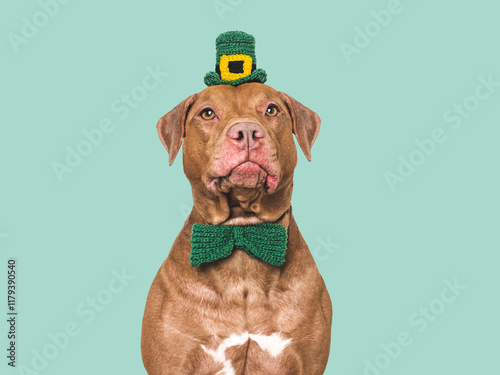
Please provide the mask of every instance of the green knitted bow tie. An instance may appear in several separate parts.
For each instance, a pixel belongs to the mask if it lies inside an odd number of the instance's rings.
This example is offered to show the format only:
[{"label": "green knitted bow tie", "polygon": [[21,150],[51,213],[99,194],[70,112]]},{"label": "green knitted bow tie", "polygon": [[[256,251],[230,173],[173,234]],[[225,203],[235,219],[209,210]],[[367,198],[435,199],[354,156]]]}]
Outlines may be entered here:
[{"label": "green knitted bow tie", "polygon": [[208,263],[229,256],[235,247],[245,250],[249,256],[254,257],[276,266],[281,266],[284,262],[287,244],[287,233],[286,228],[282,225],[270,223],[265,223],[258,225],[237,226],[221,225],[214,225],[194,224],[192,228],[191,241],[191,249],[190,262],[193,267],[197,266],[203,263]]}]

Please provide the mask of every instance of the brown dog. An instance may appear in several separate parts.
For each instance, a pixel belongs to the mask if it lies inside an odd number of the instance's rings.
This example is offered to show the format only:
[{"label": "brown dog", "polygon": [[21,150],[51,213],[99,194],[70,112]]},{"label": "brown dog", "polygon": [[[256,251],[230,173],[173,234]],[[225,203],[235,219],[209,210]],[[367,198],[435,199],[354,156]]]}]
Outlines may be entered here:
[{"label": "brown dog", "polygon": [[[145,367],[149,375],[264,375],[318,375],[324,373],[329,354],[332,313],[331,301],[322,278],[292,215],[290,206],[294,173],[297,157],[293,133],[309,161],[311,147],[319,132],[320,122],[318,115],[287,95],[260,83],[252,82],[237,86],[215,85],[189,97],[160,119],[157,126],[160,138],[168,152],[171,165],[184,139],[183,152],[184,171],[192,186],[194,207],[153,282],[148,297],[143,321],[141,349]],[[288,239],[285,263],[278,267],[249,256],[244,250],[236,249],[226,258],[195,267],[190,266],[190,237],[193,224],[252,225],[266,222],[281,224],[287,228]]]}]

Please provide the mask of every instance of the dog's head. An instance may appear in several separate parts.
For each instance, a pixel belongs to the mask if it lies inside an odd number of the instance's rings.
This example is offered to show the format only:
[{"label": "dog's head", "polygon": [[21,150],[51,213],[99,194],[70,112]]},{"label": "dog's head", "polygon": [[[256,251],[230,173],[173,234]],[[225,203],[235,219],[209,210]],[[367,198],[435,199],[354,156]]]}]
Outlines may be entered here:
[{"label": "dog's head", "polygon": [[157,125],[158,134],[169,155],[169,163],[172,164],[184,139],[183,152],[184,171],[192,186],[195,206],[207,222],[213,224],[229,224],[256,223],[277,220],[290,205],[293,173],[297,160],[296,150],[293,139],[294,133],[307,159],[311,160],[311,148],[319,132],[320,120],[318,115],[289,96],[263,84],[254,82],[236,86],[224,85],[211,86],[199,93],[189,97],[160,119]]}]

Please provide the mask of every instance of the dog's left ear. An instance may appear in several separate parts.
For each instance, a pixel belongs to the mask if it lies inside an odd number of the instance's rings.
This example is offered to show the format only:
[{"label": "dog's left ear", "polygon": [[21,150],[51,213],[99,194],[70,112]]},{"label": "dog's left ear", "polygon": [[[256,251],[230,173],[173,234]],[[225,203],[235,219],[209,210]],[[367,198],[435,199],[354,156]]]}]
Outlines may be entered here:
[{"label": "dog's left ear", "polygon": [[182,141],[185,136],[185,124],[187,115],[190,108],[196,99],[196,94],[190,96],[161,118],[157,124],[157,129],[160,140],[169,153],[169,164],[171,166],[182,144]]},{"label": "dog's left ear", "polygon": [[288,110],[292,119],[292,128],[299,144],[307,159],[311,162],[311,148],[319,133],[321,121],[318,115],[313,111],[303,105],[285,93],[281,93],[282,96],[288,108]]}]

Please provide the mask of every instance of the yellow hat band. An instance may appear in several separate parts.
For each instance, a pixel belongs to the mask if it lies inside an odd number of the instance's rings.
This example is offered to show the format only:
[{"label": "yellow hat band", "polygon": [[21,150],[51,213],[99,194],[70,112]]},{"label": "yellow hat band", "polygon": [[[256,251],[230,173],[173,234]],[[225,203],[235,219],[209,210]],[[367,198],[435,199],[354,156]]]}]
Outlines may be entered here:
[{"label": "yellow hat band", "polygon": [[220,76],[223,81],[231,81],[239,79],[247,76],[251,74],[253,70],[253,62],[251,56],[243,54],[236,54],[234,55],[222,55],[220,59],[219,70],[220,68]]}]

